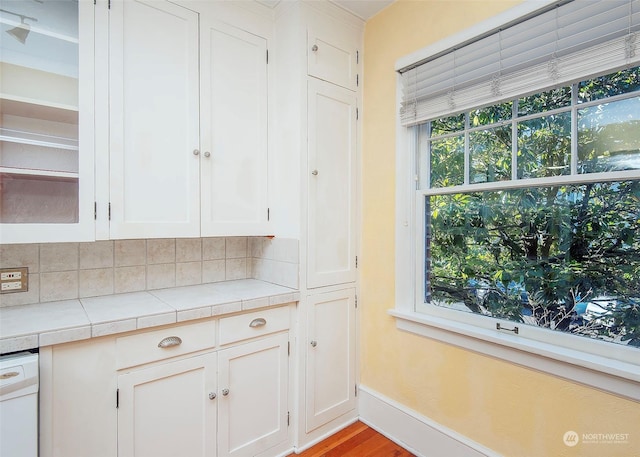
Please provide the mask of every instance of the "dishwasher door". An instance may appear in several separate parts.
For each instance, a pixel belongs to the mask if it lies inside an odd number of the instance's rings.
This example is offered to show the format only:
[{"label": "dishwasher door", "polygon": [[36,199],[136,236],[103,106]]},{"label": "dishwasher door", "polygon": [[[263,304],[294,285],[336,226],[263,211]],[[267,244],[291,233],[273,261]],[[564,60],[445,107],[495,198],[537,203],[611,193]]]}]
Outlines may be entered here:
[{"label": "dishwasher door", "polygon": [[0,456],[15,457],[37,457],[38,453],[38,393],[39,385],[38,354],[25,352],[0,357]]}]

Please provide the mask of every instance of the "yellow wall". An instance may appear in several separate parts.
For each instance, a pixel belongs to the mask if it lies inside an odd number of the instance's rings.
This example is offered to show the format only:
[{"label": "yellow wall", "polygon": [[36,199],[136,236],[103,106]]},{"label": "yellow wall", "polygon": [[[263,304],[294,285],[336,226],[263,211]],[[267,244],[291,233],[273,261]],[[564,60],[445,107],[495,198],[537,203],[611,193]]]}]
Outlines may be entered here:
[{"label": "yellow wall", "polygon": [[[399,0],[366,23],[365,38],[363,164],[363,213],[361,287],[361,383],[454,430],[506,456],[621,456],[640,455],[640,405],[590,388],[396,330],[394,319],[385,312],[394,306],[395,118],[396,114],[394,65],[397,59],[516,5],[520,1],[474,0],[431,0],[417,1]],[[563,445],[562,436],[569,430],[584,433],[630,433],[628,444],[581,444],[571,448]]]}]

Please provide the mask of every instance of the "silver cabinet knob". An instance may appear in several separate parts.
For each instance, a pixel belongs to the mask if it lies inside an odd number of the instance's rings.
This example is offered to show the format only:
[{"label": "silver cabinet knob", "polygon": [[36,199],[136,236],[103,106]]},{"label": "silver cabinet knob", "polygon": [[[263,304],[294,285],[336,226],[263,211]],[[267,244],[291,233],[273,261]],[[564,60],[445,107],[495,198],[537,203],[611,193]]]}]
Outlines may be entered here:
[{"label": "silver cabinet knob", "polygon": [[318,46],[315,44],[314,44],[311,49],[314,52],[318,51]]},{"label": "silver cabinet knob", "polygon": [[222,395],[224,396],[228,396],[229,394],[229,389],[223,389],[222,391]]},{"label": "silver cabinet knob", "polygon": [[315,348],[317,345],[317,341],[313,340],[315,341],[312,341],[310,342],[311,346]]},{"label": "silver cabinet knob", "polygon": [[193,151],[193,155],[197,156],[198,154],[199,156],[200,152],[198,149],[194,149]]},{"label": "silver cabinet knob", "polygon": [[208,396],[210,400],[214,400],[217,396],[215,392],[210,392]]},{"label": "silver cabinet knob", "polygon": [[209,151],[205,151],[204,154],[204,156],[208,158],[211,155]]},{"label": "silver cabinet knob", "polygon": [[313,170],[311,173],[312,175],[317,176],[318,174],[318,170],[316,169],[317,170]]}]

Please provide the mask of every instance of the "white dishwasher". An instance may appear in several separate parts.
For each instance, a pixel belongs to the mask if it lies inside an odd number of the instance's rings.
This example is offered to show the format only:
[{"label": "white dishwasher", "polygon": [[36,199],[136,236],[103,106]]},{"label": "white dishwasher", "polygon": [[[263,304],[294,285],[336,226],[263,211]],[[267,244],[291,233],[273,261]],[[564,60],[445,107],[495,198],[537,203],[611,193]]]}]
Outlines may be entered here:
[{"label": "white dishwasher", "polygon": [[22,352],[0,357],[0,457],[38,457],[38,394],[39,385],[38,354]]}]

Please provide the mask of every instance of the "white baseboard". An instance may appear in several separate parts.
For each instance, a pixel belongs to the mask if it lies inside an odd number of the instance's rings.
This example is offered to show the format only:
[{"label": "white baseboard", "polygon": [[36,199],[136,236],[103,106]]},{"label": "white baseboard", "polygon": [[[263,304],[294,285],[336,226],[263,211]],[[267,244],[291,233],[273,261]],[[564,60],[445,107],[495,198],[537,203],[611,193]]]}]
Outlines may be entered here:
[{"label": "white baseboard", "polygon": [[433,457],[498,457],[499,454],[440,424],[409,409],[403,405],[365,386],[360,385],[358,395],[360,420],[387,437],[418,456]]}]

